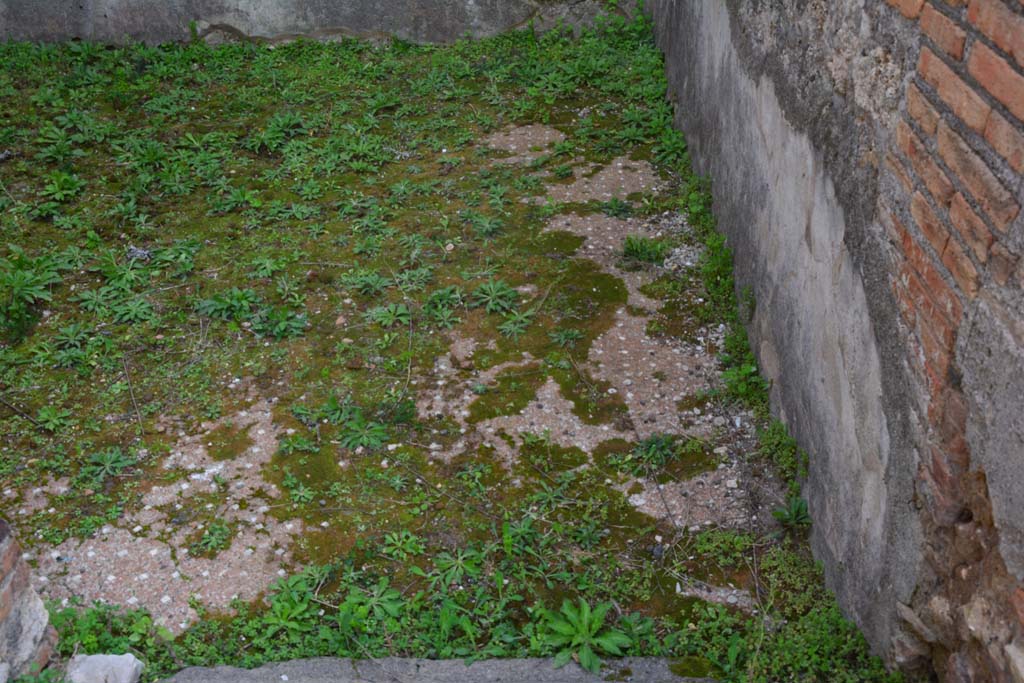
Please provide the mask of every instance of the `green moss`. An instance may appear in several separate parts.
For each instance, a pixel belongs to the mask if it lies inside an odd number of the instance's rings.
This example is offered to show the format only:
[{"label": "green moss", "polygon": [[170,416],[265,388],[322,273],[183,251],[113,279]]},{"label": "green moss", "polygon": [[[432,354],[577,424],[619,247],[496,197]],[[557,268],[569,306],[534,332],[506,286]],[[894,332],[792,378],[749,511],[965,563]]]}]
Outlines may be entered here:
[{"label": "green moss", "polygon": [[204,437],[208,454],[215,460],[232,460],[244,452],[255,443],[250,434],[250,426],[240,427],[227,422],[213,430]]},{"label": "green moss", "polygon": [[585,238],[566,231],[545,231],[534,240],[532,246],[536,252],[555,259],[569,257],[576,253],[585,240]]},{"label": "green moss", "polygon": [[722,675],[722,671],[706,658],[697,656],[689,656],[680,658],[671,662],[669,668],[672,673],[678,676],[686,678],[707,678],[716,679]]},{"label": "green moss", "polygon": [[473,423],[505,415],[511,415],[519,412],[527,406],[536,394],[537,389],[544,383],[545,375],[539,364],[534,363],[510,369],[498,375],[493,385],[482,385],[477,389],[479,396],[470,404],[468,422]]}]

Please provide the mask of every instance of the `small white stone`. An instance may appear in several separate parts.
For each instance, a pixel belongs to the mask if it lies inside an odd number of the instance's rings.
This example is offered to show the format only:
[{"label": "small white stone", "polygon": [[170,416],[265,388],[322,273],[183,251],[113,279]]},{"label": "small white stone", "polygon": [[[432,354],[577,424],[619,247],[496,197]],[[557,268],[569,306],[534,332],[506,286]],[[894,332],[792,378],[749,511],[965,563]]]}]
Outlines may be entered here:
[{"label": "small white stone", "polygon": [[71,659],[67,666],[65,678],[69,683],[94,683],[101,680],[107,683],[135,683],[140,679],[144,664],[132,654],[122,655],[77,655]]}]

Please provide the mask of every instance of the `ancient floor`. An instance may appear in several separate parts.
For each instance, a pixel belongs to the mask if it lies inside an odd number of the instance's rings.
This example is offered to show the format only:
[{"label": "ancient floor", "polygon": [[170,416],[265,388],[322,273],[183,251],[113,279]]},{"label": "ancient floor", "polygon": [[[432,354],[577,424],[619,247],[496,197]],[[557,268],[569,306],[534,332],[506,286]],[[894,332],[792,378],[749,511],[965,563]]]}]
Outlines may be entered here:
[{"label": "ancient floor", "polygon": [[707,189],[689,172],[684,139],[673,128],[659,57],[643,24],[613,23],[603,33],[535,40],[525,33],[440,49],[363,43],[105,48],[0,45],[0,225],[10,246],[0,253],[0,497],[62,634],[62,654],[126,642],[147,658],[150,678],[193,664],[255,665],[297,657],[522,657],[555,655],[551,626],[562,604],[593,606],[632,642],[628,654],[688,656],[690,676],[724,671],[735,664],[738,638],[761,642],[772,611],[797,619],[830,601],[806,548],[803,519],[783,528],[771,513],[793,500],[764,453],[765,399],[755,380],[748,396],[727,387],[723,354],[736,343],[733,291],[709,292],[707,269],[730,263],[714,236]]},{"label": "ancient floor", "polygon": [[[641,292],[660,277],[685,277],[699,262],[700,249],[688,243],[688,226],[682,212],[667,212],[650,217],[618,218],[597,214],[560,213],[547,221],[545,231],[584,238],[575,256],[591,260],[626,285],[628,299],[610,311],[610,328],[595,339],[586,358],[575,362],[624,408],[614,421],[583,420],[553,378],[544,380],[526,405],[510,414],[469,422],[476,387],[493,387],[498,377],[534,370],[539,360],[527,351],[483,370],[474,362],[482,343],[456,328],[429,371],[412,379],[421,418],[446,420],[459,426],[459,438],[450,444],[427,444],[427,465],[450,463],[477,452],[510,473],[515,470],[522,434],[549,434],[551,443],[590,455],[603,443],[619,440],[634,443],[661,433],[702,440],[713,454],[713,464],[690,477],[653,478],[615,474],[606,480],[609,487],[624,493],[631,506],[659,523],[661,543],[670,546],[681,537],[707,528],[757,530],[769,527],[770,510],[784,500],[779,488],[744,463],[755,442],[750,412],[694,399],[716,387],[722,331],[714,326],[693,331],[685,338],[647,334],[664,303]],[[196,619],[193,598],[213,609],[227,609],[233,600],[253,601],[275,580],[300,567],[293,543],[311,525],[326,529],[333,523],[280,515],[282,492],[264,473],[285,435],[294,431],[274,421],[274,392],[259,389],[250,377],[241,376],[224,382],[240,401],[237,410],[217,420],[204,421],[191,431],[171,416],[160,416],[155,429],[175,440],[159,469],[177,474],[173,483],[150,486],[135,506],[115,523],[104,525],[93,537],[34,547],[28,557],[38,562],[35,584],[44,596],[64,601],[74,597],[146,608],[172,631],[182,631]],[[570,184],[553,184],[535,201],[586,204],[657,191],[662,181],[648,162],[620,157],[605,165],[580,163]],[[528,164],[564,137],[554,126],[533,125],[503,130],[484,141],[500,164]],[[179,515],[192,516],[205,507],[236,528],[230,545],[212,557],[193,556],[186,550],[196,529],[177,520]],[[672,239],[683,244],[668,255],[665,265],[621,270],[623,241],[627,234]],[[6,498],[16,500],[15,519],[52,508],[69,483],[55,478],[23,491],[6,489]],[[681,591],[750,607],[754,602],[741,587],[680,587]],[[227,427],[247,433],[250,443],[230,458],[217,457],[215,440]],[[520,286],[525,302],[550,293],[548,282]],[[387,453],[408,445],[391,442],[375,465],[387,469]]]}]

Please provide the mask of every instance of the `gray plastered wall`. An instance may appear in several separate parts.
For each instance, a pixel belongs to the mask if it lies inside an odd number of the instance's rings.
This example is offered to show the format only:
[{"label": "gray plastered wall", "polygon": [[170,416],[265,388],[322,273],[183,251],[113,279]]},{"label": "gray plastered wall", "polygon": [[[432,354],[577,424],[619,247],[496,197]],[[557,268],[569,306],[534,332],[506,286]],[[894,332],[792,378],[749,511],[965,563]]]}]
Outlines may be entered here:
[{"label": "gray plastered wall", "polygon": [[324,39],[352,36],[368,38],[396,37],[417,43],[448,43],[466,36],[482,37],[525,26],[532,20],[549,27],[559,20],[572,24],[589,21],[601,6],[598,0],[385,0],[0,0],[0,39],[54,41],[74,38],[116,43],[129,40],[156,43],[191,39],[193,27],[197,36],[212,40],[242,38],[277,40],[301,36]]},{"label": "gray plastered wall", "polygon": [[812,546],[825,565],[828,584],[880,654],[899,633],[896,604],[910,601],[922,568],[922,541],[913,489],[921,442],[919,423],[925,399],[910,377],[888,280],[890,261],[884,229],[877,222],[879,152],[898,113],[914,50],[895,51],[886,46],[914,42],[865,2],[654,0],[649,5],[666,61],[669,86],[698,171],[712,177],[716,215],[735,255],[738,285],[751,288],[757,302],[750,324],[751,342],[772,385],[772,405],[812,457],[805,490],[814,519]]}]

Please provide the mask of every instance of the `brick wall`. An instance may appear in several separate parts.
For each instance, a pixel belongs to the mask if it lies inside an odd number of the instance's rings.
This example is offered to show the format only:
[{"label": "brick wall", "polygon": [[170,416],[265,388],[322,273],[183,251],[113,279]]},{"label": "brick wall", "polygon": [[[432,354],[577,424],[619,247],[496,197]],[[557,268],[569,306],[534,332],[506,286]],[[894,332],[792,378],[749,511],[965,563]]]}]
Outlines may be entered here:
[{"label": "brick wall", "polygon": [[[915,489],[928,543],[925,556],[930,578],[918,587],[907,620],[919,643],[915,653],[930,660],[944,680],[1021,681],[1024,675],[1020,644],[1024,641],[1024,590],[1000,556],[998,525],[994,523],[986,473],[975,463],[966,437],[971,408],[962,388],[957,350],[967,314],[978,297],[1015,300],[1024,283],[1024,263],[1021,258],[1024,155],[1024,0],[885,0],[920,30],[920,50],[915,72],[906,88],[904,107],[885,165],[903,191],[882,200],[882,213],[895,253],[891,285],[907,334],[911,365],[924,390],[925,447]],[[1022,453],[1003,453],[999,457],[1020,458]]]},{"label": "brick wall", "polygon": [[22,558],[20,548],[7,523],[0,519],[0,665],[8,665],[10,674],[14,677],[29,673],[35,666],[42,667],[48,662],[56,643],[56,632],[48,623],[48,616],[42,601],[31,586],[29,568]]}]

